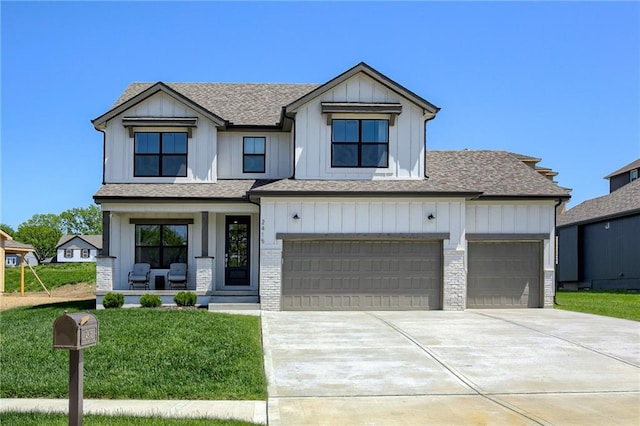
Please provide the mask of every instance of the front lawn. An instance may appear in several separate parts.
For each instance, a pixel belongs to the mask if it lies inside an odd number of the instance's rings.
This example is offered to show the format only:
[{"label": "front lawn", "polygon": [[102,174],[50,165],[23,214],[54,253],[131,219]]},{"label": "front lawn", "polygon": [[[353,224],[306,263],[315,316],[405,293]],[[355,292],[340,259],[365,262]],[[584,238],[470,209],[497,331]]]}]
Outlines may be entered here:
[{"label": "front lawn", "polygon": [[[84,397],[88,399],[153,399],[266,400],[266,381],[263,368],[260,328],[260,319],[256,317],[213,313],[198,309],[177,310],[134,308],[124,309],[92,310],[99,322],[99,345],[84,350]],[[13,309],[0,312],[0,346],[2,367],[0,371],[0,398],[68,398],[68,350],[52,349],[53,320],[65,311],[89,311],[95,302],[89,301]]]},{"label": "front lawn", "polygon": [[[250,426],[255,424],[238,420],[228,419],[182,419],[150,417],[115,416],[99,415],[84,415],[83,420],[87,425],[96,426],[136,426],[140,425],[147,426]],[[7,412],[0,412],[0,424],[5,425],[38,426],[66,426],[68,423],[68,415],[59,413],[45,413],[29,412],[25,413]]]},{"label": "front lawn", "polygon": [[[96,272],[96,266],[95,262],[79,262],[75,263],[64,263],[34,266],[33,268],[48,290],[68,284],[86,283],[91,284],[95,284]],[[20,291],[20,267],[7,267],[5,270],[5,292],[16,292]],[[43,291],[42,287],[27,265],[24,269],[25,287],[25,291],[29,292],[36,291]]]},{"label": "front lawn", "polygon": [[640,292],[619,290],[615,291],[596,291],[592,290],[580,291],[567,291],[559,290],[556,295],[556,308],[573,311],[595,314],[632,320],[640,321]]}]

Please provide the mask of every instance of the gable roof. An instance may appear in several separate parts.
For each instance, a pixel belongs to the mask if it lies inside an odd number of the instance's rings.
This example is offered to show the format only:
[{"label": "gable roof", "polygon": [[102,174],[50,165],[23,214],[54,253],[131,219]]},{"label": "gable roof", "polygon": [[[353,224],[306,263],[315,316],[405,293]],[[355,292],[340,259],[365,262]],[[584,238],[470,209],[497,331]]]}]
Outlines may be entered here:
[{"label": "gable roof", "polygon": [[428,101],[374,69],[364,62],[360,63],[332,79],[292,102],[285,107],[286,112],[295,112],[296,109],[340,84],[359,73],[363,73],[391,90],[408,99],[417,105],[423,108],[425,113],[435,114],[441,109]]},{"label": "gable roof", "polygon": [[636,160],[615,171],[604,177],[606,179],[610,179],[610,178],[615,176],[632,170],[638,168],[640,168],[640,158]]},{"label": "gable roof", "polygon": [[234,83],[164,83],[134,82],[127,87],[109,111],[91,121],[96,129],[103,129],[106,122],[159,92],[164,93],[185,104],[199,113],[209,118],[218,126],[259,127],[281,127],[284,121],[283,111],[290,112],[359,73],[363,73],[386,87],[420,106],[426,113],[435,114],[441,109],[377,71],[365,63],[361,62],[343,73],[323,84]]},{"label": "gable roof", "polygon": [[84,241],[97,249],[102,249],[102,235],[63,235],[59,240],[56,245],[56,249],[74,239],[78,238]]},{"label": "gable roof", "polygon": [[97,129],[110,119],[123,112],[140,102],[161,91],[184,103],[204,115],[209,117],[218,125],[255,126],[277,126],[280,120],[282,107],[317,87],[317,84],[287,84],[253,83],[145,83],[136,82],[129,85],[110,110],[106,113],[91,121]]},{"label": "gable roof", "polygon": [[588,200],[558,215],[557,222],[558,227],[576,224],[592,222],[640,213],[640,180],[636,180],[607,195]]}]

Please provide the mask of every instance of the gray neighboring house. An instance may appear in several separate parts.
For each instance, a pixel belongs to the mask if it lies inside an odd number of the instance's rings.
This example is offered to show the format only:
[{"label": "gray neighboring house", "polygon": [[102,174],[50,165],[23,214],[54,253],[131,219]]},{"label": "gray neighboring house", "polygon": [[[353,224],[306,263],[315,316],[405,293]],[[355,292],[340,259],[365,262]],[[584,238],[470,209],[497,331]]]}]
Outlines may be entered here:
[{"label": "gray neighboring house", "polygon": [[609,180],[610,184],[610,193],[633,181],[638,180],[640,173],[640,158],[623,167],[608,175],[604,178]]},{"label": "gray neighboring house", "polygon": [[[610,179],[612,192],[607,195],[588,200],[557,216],[558,250],[557,280],[560,287],[569,288],[612,289],[633,289],[640,290],[640,179],[633,179],[631,171],[636,170],[636,178],[640,160],[636,161],[606,177]],[[625,175],[628,179],[625,185],[617,186]]]},{"label": "gray neighboring house", "polygon": [[102,249],[102,235],[63,235],[58,242],[56,246],[56,251],[57,255],[55,260],[57,263],[72,262],[95,262],[96,255],[99,255]]},{"label": "gray neighboring house", "polygon": [[[21,262],[21,253],[24,254],[25,263],[32,266],[37,266],[39,263],[37,258],[34,253],[34,249],[31,245],[22,243],[14,240],[10,240],[5,242],[5,247],[7,251],[5,255],[5,267],[19,267]],[[13,250],[17,252],[10,252]]]}]

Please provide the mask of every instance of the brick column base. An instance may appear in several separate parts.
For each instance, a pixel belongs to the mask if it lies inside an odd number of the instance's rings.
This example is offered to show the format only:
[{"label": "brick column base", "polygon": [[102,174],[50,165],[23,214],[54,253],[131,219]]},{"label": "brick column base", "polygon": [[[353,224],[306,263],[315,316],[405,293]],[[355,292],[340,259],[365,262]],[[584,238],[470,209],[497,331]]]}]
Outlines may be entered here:
[{"label": "brick column base", "polygon": [[114,290],[114,273],[115,257],[109,256],[96,256],[96,293],[109,292]]},{"label": "brick column base", "polygon": [[262,310],[275,311],[281,310],[281,290],[282,286],[281,279],[282,278],[281,269],[282,250],[269,250],[263,249],[260,253],[260,302]]},{"label": "brick column base", "polygon": [[214,257],[196,257],[196,292],[207,292],[213,290],[214,264]]},{"label": "brick column base", "polygon": [[452,311],[461,311],[465,309],[466,305],[466,283],[467,275],[464,263],[465,252],[462,250],[448,249],[444,249],[444,254],[443,299],[443,310]]}]

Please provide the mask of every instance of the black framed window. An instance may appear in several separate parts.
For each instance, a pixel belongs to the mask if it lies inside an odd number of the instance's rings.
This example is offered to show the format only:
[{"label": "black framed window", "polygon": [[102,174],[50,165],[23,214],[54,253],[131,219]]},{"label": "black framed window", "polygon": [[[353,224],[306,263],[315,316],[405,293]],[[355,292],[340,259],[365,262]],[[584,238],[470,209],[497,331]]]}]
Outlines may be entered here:
[{"label": "black framed window", "polygon": [[65,249],[64,252],[64,257],[67,258],[73,258],[74,252],[73,254],[73,249]]},{"label": "black framed window", "polygon": [[187,250],[188,236],[187,225],[136,224],[135,227],[135,263],[149,263],[151,268],[168,269],[171,263],[187,263]]},{"label": "black framed window", "polygon": [[187,132],[136,132],[134,135],[134,177],[187,177]]},{"label": "black framed window", "polygon": [[81,258],[89,258],[90,256],[90,250],[88,249],[81,249]]},{"label": "black framed window", "polygon": [[265,173],[265,167],[266,137],[243,137],[243,173]]},{"label": "black framed window", "polygon": [[389,121],[378,119],[367,120],[351,119],[333,119],[332,124],[332,167],[356,167],[367,168],[388,167],[388,151]]}]

